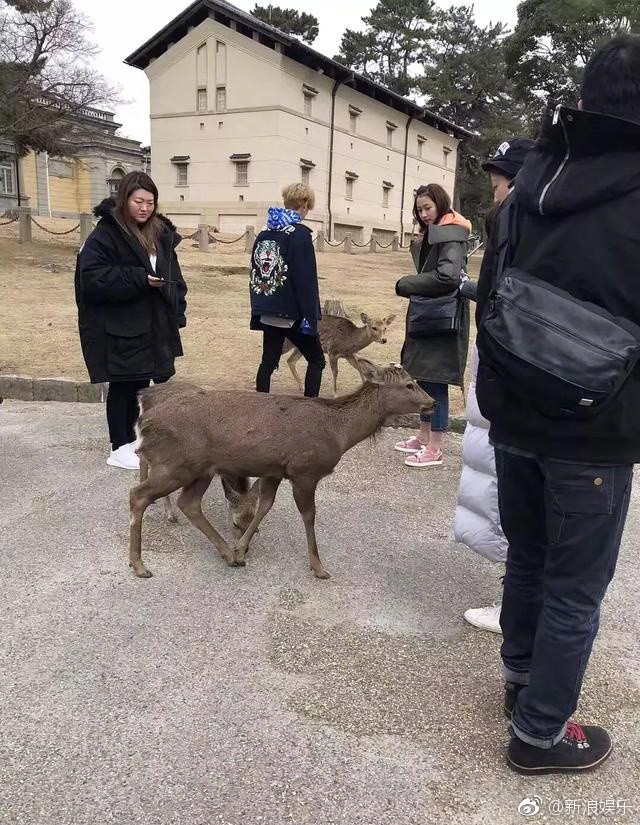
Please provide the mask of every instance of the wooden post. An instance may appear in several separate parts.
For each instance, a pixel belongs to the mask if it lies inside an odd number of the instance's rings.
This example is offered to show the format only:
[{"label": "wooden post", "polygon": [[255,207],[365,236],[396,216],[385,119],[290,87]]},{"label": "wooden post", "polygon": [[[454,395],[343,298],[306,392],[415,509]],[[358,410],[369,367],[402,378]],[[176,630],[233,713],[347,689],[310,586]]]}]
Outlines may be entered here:
[{"label": "wooden post", "polygon": [[397,252],[399,249],[399,238],[397,234],[395,234],[392,243],[392,247],[391,247],[393,252]]},{"label": "wooden post", "polygon": [[319,230],[317,234],[316,249],[318,253],[325,251],[325,234],[324,230]]},{"label": "wooden post", "polygon": [[17,209],[19,217],[19,243],[32,243],[32,238],[31,209],[28,207],[21,207]]},{"label": "wooden post", "polygon": [[372,235],[370,241],[370,252],[372,253],[376,253],[377,251],[377,243],[376,239],[374,235]]},{"label": "wooden post", "polygon": [[84,243],[87,239],[93,228],[92,215],[90,214],[80,214],[79,218],[80,220],[80,235],[81,243]]},{"label": "wooden post", "polygon": [[204,224],[198,224],[198,240],[199,250],[204,252],[208,252],[209,241],[208,232],[208,225]]},{"label": "wooden post", "polygon": [[256,235],[254,226],[246,226],[245,252],[251,253],[253,246],[255,242]]},{"label": "wooden post", "polygon": [[351,233],[346,233],[344,240],[344,252],[347,254],[351,254],[352,250],[352,237]]}]

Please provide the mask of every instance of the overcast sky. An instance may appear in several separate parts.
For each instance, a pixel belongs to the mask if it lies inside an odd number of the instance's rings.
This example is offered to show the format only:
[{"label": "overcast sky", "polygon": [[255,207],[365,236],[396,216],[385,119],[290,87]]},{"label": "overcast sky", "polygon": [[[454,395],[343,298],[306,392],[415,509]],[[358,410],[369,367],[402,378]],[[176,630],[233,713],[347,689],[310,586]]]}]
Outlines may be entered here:
[{"label": "overcast sky", "polygon": [[[101,49],[97,62],[97,69],[113,83],[121,87],[123,99],[129,102],[116,108],[117,120],[124,125],[120,134],[149,143],[149,116],[148,83],[144,72],[124,65],[123,59],[190,5],[190,0],[74,0],[74,4],[88,16],[94,27],[94,40]],[[320,35],[313,44],[314,48],[330,57],[337,53],[343,31],[347,28],[361,29],[361,16],[368,14],[376,4],[375,0],[277,0],[274,4],[315,14],[319,21]],[[515,23],[518,0],[475,0],[476,17],[480,24],[501,21],[511,26]],[[442,7],[471,4],[471,0],[435,0]],[[255,4],[254,0],[236,0],[235,5],[248,12]],[[260,5],[267,5],[268,0],[261,0]]]}]

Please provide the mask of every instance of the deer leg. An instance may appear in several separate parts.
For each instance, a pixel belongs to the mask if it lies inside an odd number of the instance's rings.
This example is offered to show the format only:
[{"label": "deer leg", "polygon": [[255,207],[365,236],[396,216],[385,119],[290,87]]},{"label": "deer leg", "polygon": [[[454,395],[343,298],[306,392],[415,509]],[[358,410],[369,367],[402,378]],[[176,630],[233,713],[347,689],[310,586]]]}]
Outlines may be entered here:
[{"label": "deer leg", "polygon": [[292,489],[295,502],[304,522],[308,547],[309,562],[314,575],[320,579],[329,579],[330,575],[324,568],[319,557],[315,533],[315,517],[316,513],[315,494],[317,484],[315,480],[298,480],[292,481]]},{"label": "deer leg", "polygon": [[207,475],[196,479],[182,489],[177,504],[180,509],[193,525],[203,533],[216,547],[229,566],[235,566],[234,555],[224,538],[218,533],[202,512],[202,499],[212,480],[213,475]]},{"label": "deer leg", "polygon": [[180,487],[181,483],[176,483],[162,477],[158,479],[148,478],[132,489],[130,493],[130,531],[129,564],[134,570],[136,576],[143,578],[150,578],[152,574],[143,563],[141,557],[142,520],[147,507],[154,501],[169,494]]},{"label": "deer leg", "polygon": [[171,496],[166,496],[163,500],[164,511],[167,522],[175,524],[178,523],[178,516],[172,501]]},{"label": "deer leg", "polygon": [[149,464],[147,460],[143,455],[139,455],[139,462],[140,466],[139,473],[139,479],[141,483],[147,480],[149,473]]},{"label": "deer leg", "polygon": [[240,565],[245,565],[245,557],[251,540],[258,528],[261,522],[270,510],[273,505],[277,491],[282,480],[281,478],[271,477],[263,477],[260,481],[260,490],[258,506],[255,515],[245,533],[238,541],[235,546],[235,555],[236,563]]},{"label": "deer leg", "polygon": [[297,371],[295,366],[297,362],[301,357],[301,353],[295,348],[287,360],[288,365],[296,383],[299,391],[302,393],[303,391],[303,386],[299,375]]},{"label": "deer leg", "polygon": [[338,365],[338,357],[336,356],[329,355],[329,362],[333,377],[333,394],[335,398],[338,394],[337,389]]}]

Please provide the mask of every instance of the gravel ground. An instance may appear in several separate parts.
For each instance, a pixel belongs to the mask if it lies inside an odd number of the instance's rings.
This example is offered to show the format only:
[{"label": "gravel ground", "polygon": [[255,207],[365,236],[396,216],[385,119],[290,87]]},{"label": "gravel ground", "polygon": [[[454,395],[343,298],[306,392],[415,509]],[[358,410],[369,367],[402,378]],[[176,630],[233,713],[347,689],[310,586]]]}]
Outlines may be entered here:
[{"label": "gravel ground", "polygon": [[[608,595],[577,718],[609,727],[617,749],[602,769],[585,777],[525,779],[510,772],[503,760],[507,737],[500,701],[499,637],[465,626],[461,613],[499,597],[499,570],[452,543],[449,534],[460,467],[460,436],[451,435],[445,467],[419,472],[405,468],[391,444],[403,431],[388,431],[348,453],[333,476],[322,483],[318,497],[318,537],[322,559],[334,577],[328,582],[314,581],[307,567],[303,528],[286,484],[255,539],[246,569],[228,569],[206,539],[188,525],[165,526],[160,506],[151,507],[145,519],[144,556],[155,576],[136,580],[125,565],[128,528],[127,492],[135,475],[106,467],[104,409],[100,405],[6,402],[0,406],[0,462],[3,494],[0,521],[2,580],[0,659],[0,821],[5,825],[187,825],[338,825],[501,825],[526,821],[517,808],[528,797],[542,808],[532,821],[640,823],[640,625],[637,601],[639,574],[637,494],[633,501],[616,580]],[[222,494],[214,482],[205,506],[214,523],[225,524]],[[587,804],[600,803],[600,813],[587,817]]]}]

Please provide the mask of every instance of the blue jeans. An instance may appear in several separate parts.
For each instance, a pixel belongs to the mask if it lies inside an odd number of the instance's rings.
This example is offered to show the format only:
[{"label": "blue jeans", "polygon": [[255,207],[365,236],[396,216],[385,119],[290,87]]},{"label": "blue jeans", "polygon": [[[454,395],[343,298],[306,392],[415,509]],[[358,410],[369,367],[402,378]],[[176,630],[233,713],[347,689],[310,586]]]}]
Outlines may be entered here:
[{"label": "blue jeans", "polygon": [[512,732],[526,743],[550,749],[564,736],[567,721],[575,711],[584,674],[599,627],[600,605],[614,573],[631,491],[633,466],[593,465],[517,455],[495,448],[501,524],[509,544],[501,616],[503,642],[501,650],[505,680],[526,686],[519,692],[512,720]]},{"label": "blue jeans", "polygon": [[435,402],[435,407],[431,413],[420,413],[420,421],[424,423],[430,423],[432,432],[445,432],[448,430],[449,414],[449,404],[448,385],[443,383],[429,382],[418,380],[417,383]]}]

